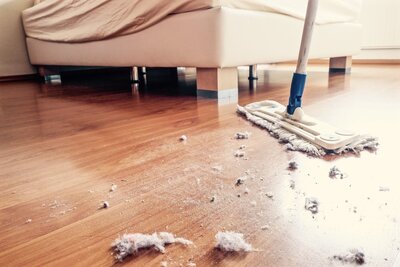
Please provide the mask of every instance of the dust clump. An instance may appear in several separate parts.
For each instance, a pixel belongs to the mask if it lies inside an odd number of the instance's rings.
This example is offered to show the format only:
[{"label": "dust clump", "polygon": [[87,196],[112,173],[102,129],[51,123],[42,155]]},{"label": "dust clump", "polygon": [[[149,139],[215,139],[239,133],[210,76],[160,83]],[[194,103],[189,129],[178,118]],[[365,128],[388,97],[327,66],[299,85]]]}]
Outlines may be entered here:
[{"label": "dust clump", "polygon": [[346,176],[345,175],[342,171],[341,172],[337,166],[333,166],[330,170],[329,173],[329,177],[335,179],[339,178],[342,179]]},{"label": "dust clump", "polygon": [[233,252],[238,252],[242,251],[247,252],[253,251],[251,244],[249,244],[244,240],[243,235],[243,234],[230,231],[225,231],[227,232],[218,232],[215,237],[216,239],[216,246],[214,246],[222,251]]},{"label": "dust clump", "polygon": [[100,208],[106,209],[110,207],[110,205],[108,201],[103,201]]},{"label": "dust clump", "polygon": [[274,198],[274,194],[272,192],[268,192],[264,194],[269,198],[272,199]]},{"label": "dust clump", "polygon": [[295,181],[294,180],[290,180],[290,185],[288,186],[292,189],[295,189]]},{"label": "dust clump", "polygon": [[290,170],[294,170],[298,169],[298,163],[294,161],[290,161],[292,162],[289,162],[288,169]]},{"label": "dust clump", "polygon": [[110,192],[112,192],[116,191],[117,187],[117,185],[116,184],[112,184],[110,190]]},{"label": "dust clump", "polygon": [[241,158],[245,156],[245,152],[241,150],[237,150],[234,154],[235,157],[237,157]]},{"label": "dust clump", "polygon": [[137,254],[138,251],[142,249],[148,249],[153,248],[157,251],[164,253],[165,251],[165,245],[176,243],[184,245],[189,245],[193,244],[193,242],[184,238],[176,237],[171,233],[167,232],[161,232],[159,233],[147,234],[137,233],[129,234],[125,234],[121,237],[117,238],[111,245],[115,252],[115,258],[120,261],[122,261],[128,256]]},{"label": "dust clump", "polygon": [[248,132],[237,132],[234,137],[234,138],[239,140],[242,139],[248,139],[250,135],[250,133]]},{"label": "dust clump", "polygon": [[54,200],[55,201],[47,205],[52,209],[55,209],[61,207],[66,205],[63,203],[58,202],[60,201]]},{"label": "dust clump", "polygon": [[353,264],[362,265],[365,263],[365,257],[364,253],[357,249],[353,249],[348,252],[348,253],[341,255],[334,255],[332,258],[343,263],[349,263]]},{"label": "dust clump", "polygon": [[186,141],[187,141],[187,136],[185,135],[183,135],[179,137],[179,141],[183,142]]},{"label": "dust clump", "polygon": [[310,211],[313,215],[314,214],[318,213],[319,207],[319,202],[316,198],[312,197],[310,197],[305,199],[305,209]]},{"label": "dust clump", "polygon": [[235,185],[238,186],[242,185],[246,181],[247,177],[244,176],[242,177],[237,178]]},{"label": "dust clump", "polygon": [[379,191],[383,192],[387,192],[391,190],[390,189],[389,187],[381,186],[379,187]]},{"label": "dust clump", "polygon": [[211,197],[210,202],[212,203],[216,201],[216,196],[215,195]]}]

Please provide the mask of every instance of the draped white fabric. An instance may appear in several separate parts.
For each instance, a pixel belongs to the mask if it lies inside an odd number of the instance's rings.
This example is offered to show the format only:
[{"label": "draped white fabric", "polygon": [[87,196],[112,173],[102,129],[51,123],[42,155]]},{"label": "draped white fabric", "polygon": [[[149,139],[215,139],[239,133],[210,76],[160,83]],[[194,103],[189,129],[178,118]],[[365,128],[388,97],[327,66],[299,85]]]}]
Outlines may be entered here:
[{"label": "draped white fabric", "polygon": [[[306,12],[307,0],[46,0],[30,8],[23,11],[23,21],[26,35],[36,39],[60,42],[82,42],[100,40],[133,33],[143,30],[157,23],[169,15],[177,13],[181,13],[204,9],[223,7],[277,13],[303,19]],[[361,4],[361,0],[320,0],[316,24],[322,24],[354,21],[358,19]]]}]

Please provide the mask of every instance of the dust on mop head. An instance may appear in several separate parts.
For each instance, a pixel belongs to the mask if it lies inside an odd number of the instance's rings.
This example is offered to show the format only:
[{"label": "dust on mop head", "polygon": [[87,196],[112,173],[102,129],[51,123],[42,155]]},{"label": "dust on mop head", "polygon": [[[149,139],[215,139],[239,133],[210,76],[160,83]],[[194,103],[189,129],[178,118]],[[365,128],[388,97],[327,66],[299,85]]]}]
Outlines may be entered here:
[{"label": "dust on mop head", "polygon": [[286,144],[285,146],[287,150],[303,152],[311,156],[320,157],[324,156],[328,153],[339,154],[350,152],[357,154],[366,149],[372,150],[376,150],[378,146],[378,142],[376,138],[369,136],[361,136],[352,142],[334,150],[327,150],[321,147],[303,139],[296,135],[281,127],[275,123],[269,121],[252,114],[243,107],[238,105],[237,108],[237,112],[242,115],[248,120],[259,127],[267,130],[272,136],[276,138],[281,142]]}]

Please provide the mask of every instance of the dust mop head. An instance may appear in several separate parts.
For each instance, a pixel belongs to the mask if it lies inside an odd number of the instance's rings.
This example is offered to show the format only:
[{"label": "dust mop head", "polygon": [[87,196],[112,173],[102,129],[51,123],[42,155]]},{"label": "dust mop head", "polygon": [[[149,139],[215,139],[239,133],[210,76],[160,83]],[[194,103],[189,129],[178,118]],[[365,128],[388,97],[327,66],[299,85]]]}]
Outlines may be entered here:
[{"label": "dust mop head", "polygon": [[[248,120],[261,128],[265,129],[273,136],[281,142],[286,144],[285,146],[287,150],[303,152],[311,156],[322,157],[328,153],[339,154],[350,152],[357,154],[366,149],[372,150],[376,150],[378,145],[376,138],[369,136],[356,136],[351,142],[342,145],[338,148],[334,149],[327,149],[317,144],[315,144],[289,131],[281,126],[281,124],[286,122],[279,119],[282,118],[281,111],[271,115],[272,116],[258,112],[253,112],[258,115],[253,114],[244,107],[237,105],[237,112],[242,115]],[[273,101],[264,101],[258,103],[271,105],[276,105],[276,107],[286,109],[281,105]],[[296,132],[300,132],[302,129],[296,127]],[[257,103],[247,105],[255,105],[259,104]],[[265,119],[270,117],[271,121]],[[261,114],[263,117],[256,116]],[[287,121],[290,119],[284,118]]]},{"label": "dust mop head", "polygon": [[253,115],[249,112],[242,106],[237,106],[237,112],[242,115],[246,117],[246,119],[253,123],[261,128],[266,129],[273,137],[277,138],[281,142],[286,144],[286,149],[296,151],[300,151],[313,156],[321,157],[325,155],[325,151],[322,149],[304,140],[299,138],[294,134],[282,128],[278,125],[274,123],[268,121],[257,116]]}]

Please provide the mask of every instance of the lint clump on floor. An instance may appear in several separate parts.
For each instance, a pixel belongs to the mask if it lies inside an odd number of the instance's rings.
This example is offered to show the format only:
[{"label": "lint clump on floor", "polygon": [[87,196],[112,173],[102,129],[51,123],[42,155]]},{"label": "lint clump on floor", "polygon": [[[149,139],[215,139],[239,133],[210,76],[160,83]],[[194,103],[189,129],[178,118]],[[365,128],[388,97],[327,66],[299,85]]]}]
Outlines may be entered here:
[{"label": "lint clump on floor", "polygon": [[108,201],[103,201],[100,206],[101,209],[106,209],[110,207],[110,205]]},{"label": "lint clump on floor", "polygon": [[216,239],[216,248],[222,250],[220,251],[233,252],[249,252],[253,251],[253,248],[251,244],[247,243],[244,239],[243,234],[230,231],[225,231],[227,232],[218,232],[215,237]]},{"label": "lint clump on floor", "polygon": [[236,152],[235,150],[234,156],[239,158],[243,158],[245,155],[245,151],[241,150],[237,150]]},{"label": "lint clump on floor", "polygon": [[184,238],[179,237],[175,237],[172,233],[166,232],[161,232],[159,233],[147,234],[137,233],[129,234],[125,234],[121,237],[116,239],[112,244],[112,248],[114,249],[115,253],[115,258],[120,261],[122,261],[128,256],[137,254],[139,250],[144,249],[148,249],[153,248],[157,251],[164,253],[165,251],[165,246],[169,244],[178,243],[184,245],[189,245],[193,244],[193,242]]},{"label": "lint clump on floor", "polygon": [[386,186],[379,186],[379,191],[383,192],[387,192],[390,191],[390,188]]},{"label": "lint clump on floor", "polygon": [[365,254],[361,251],[358,249],[352,249],[347,253],[340,255],[335,255],[331,258],[334,260],[341,261],[339,262],[346,263],[355,264],[359,265],[363,265],[365,262]]},{"label": "lint clump on floor", "polygon": [[292,171],[296,170],[297,168],[298,170],[298,163],[295,161],[290,161],[288,165],[288,169]]},{"label": "lint clump on floor", "polygon": [[117,188],[117,185],[116,184],[112,184],[109,191],[111,192],[115,192]]},{"label": "lint clump on floor", "polygon": [[237,132],[234,136],[234,138],[239,140],[244,139],[248,139],[250,135],[250,133],[246,131],[247,132]]},{"label": "lint clump on floor", "polygon": [[274,194],[271,192],[266,192],[265,195],[270,199],[274,199]]},{"label": "lint clump on floor", "polygon": [[290,180],[289,183],[290,183],[289,186],[291,189],[295,189],[296,184],[294,180]]},{"label": "lint clump on floor", "polygon": [[210,198],[210,202],[213,203],[216,201],[216,196],[214,195]]},{"label": "lint clump on floor", "polygon": [[244,183],[247,179],[247,177],[246,176],[242,176],[242,177],[237,178],[235,185],[238,186],[243,185],[241,184],[245,184]]},{"label": "lint clump on floor", "polygon": [[342,179],[345,178],[346,175],[336,166],[334,166],[330,169],[329,173],[329,177],[333,179],[337,179],[338,178]]},{"label": "lint clump on floor", "polygon": [[319,209],[319,202],[317,198],[311,197],[309,197],[305,199],[305,209],[309,211],[313,214],[314,214],[318,213]]}]

